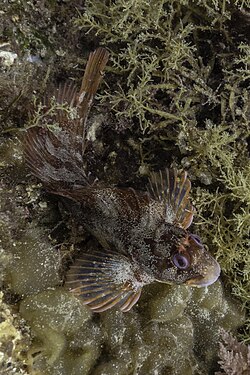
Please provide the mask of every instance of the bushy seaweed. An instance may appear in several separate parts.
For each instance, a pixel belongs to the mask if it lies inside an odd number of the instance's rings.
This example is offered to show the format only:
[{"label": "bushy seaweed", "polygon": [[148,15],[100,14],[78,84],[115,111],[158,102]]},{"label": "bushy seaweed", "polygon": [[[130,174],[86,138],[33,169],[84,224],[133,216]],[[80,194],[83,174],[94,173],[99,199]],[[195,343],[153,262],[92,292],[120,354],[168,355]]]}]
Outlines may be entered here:
[{"label": "bushy seaweed", "polygon": [[250,352],[250,346],[247,346],[243,343],[239,343],[233,336],[222,330],[221,335],[221,340],[219,354],[220,358],[219,363],[223,372],[216,372],[216,375],[225,375],[223,374],[232,375],[234,374],[241,375],[247,374],[250,370],[250,364],[249,360]]},{"label": "bushy seaweed", "polygon": [[[249,130],[250,106],[249,90],[250,74],[250,48],[248,36],[250,25],[249,3],[242,1],[235,2],[223,1],[157,1],[153,8],[150,1],[125,1],[105,2],[88,0],[86,4],[86,10],[76,21],[77,26],[101,38],[104,44],[110,46],[112,54],[113,72],[116,89],[107,91],[103,98],[111,103],[113,112],[116,116],[117,128],[129,119],[134,125],[135,132],[141,129],[141,139],[140,150],[143,162],[155,167],[161,165],[161,161],[156,162],[155,153],[164,150],[167,157],[170,150],[174,151],[174,163],[186,169],[196,184],[195,195],[200,232],[216,255],[233,293],[242,300],[244,306],[249,307],[248,303],[250,295],[249,283],[250,271],[249,254],[250,194]],[[249,341],[249,333],[245,333],[244,339]]]},{"label": "bushy seaweed", "polygon": [[[150,1],[133,1],[97,2],[88,1],[86,5],[86,12],[76,20],[76,25],[90,33],[97,35],[102,38],[102,43],[109,45],[112,51],[113,65],[113,70],[118,74],[116,78],[118,82],[116,92],[108,92],[107,96],[110,101],[117,116],[134,117],[138,119],[142,131],[163,127],[169,124],[181,124],[187,121],[196,120],[204,106],[213,109],[210,115],[216,113],[214,107],[225,116],[226,102],[230,100],[229,108],[234,106],[234,97],[237,92],[237,86],[233,83],[238,77],[232,75],[232,55],[237,56],[238,70],[241,75],[240,81],[244,82],[248,76],[247,58],[249,46],[243,36],[235,47],[234,42],[234,36],[230,34],[230,25],[234,12],[239,12],[240,5],[233,7],[226,1],[220,2],[164,1],[156,1],[153,8]],[[126,80],[118,79],[121,74]],[[219,97],[223,91],[223,100]],[[202,116],[203,123],[207,116]],[[225,63],[227,71],[223,71]],[[221,119],[218,115],[217,122]]]}]

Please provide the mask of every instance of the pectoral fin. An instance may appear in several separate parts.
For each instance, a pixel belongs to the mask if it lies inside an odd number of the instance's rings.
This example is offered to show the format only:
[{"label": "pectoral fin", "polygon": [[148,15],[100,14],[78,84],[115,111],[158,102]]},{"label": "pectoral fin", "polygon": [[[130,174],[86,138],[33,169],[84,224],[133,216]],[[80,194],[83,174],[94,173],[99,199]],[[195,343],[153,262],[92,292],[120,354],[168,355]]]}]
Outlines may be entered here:
[{"label": "pectoral fin", "polygon": [[129,259],[120,254],[103,252],[94,252],[90,254],[86,253],[81,256],[71,267],[67,274],[66,285],[72,293],[81,298],[82,302],[90,307],[94,312],[102,312],[114,307],[118,308],[123,312],[129,311],[138,300],[141,293],[141,288],[140,284],[136,279]]},{"label": "pectoral fin", "polygon": [[194,208],[191,203],[189,199],[189,194],[191,186],[190,180],[187,177],[187,173],[178,171],[175,169],[166,169],[165,171],[161,171],[157,173],[153,172],[150,176],[149,181],[148,191],[153,198],[159,201],[162,201],[165,205],[165,210],[166,220],[174,222],[178,224],[185,229],[191,225],[194,213]]}]

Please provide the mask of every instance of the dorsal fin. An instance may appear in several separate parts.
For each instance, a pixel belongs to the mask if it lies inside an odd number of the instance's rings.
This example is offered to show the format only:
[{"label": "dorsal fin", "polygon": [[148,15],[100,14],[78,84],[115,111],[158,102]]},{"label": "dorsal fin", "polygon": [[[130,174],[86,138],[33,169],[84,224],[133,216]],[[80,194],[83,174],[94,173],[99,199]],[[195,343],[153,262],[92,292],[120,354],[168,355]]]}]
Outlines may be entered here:
[{"label": "dorsal fin", "polygon": [[67,81],[64,83],[60,83],[58,87],[53,89],[49,94],[45,95],[43,102],[43,105],[48,109],[51,105],[50,101],[54,96],[56,104],[62,104],[66,103],[71,107],[75,107],[77,103],[77,98],[78,88],[76,84],[72,81]]},{"label": "dorsal fin", "polygon": [[48,92],[44,97],[42,103],[42,107],[40,111],[39,117],[36,118],[36,114],[34,110],[32,115],[34,115],[37,126],[31,126],[36,129],[38,127],[46,129],[46,127],[51,127],[52,129],[58,127],[59,130],[64,130],[75,135],[76,129],[79,125],[80,119],[79,115],[77,112],[76,106],[78,102],[78,89],[76,85],[71,81],[66,81],[64,84],[60,84],[58,88],[54,88],[53,90]]},{"label": "dorsal fin", "polygon": [[86,253],[82,254],[81,257],[74,262],[67,274],[66,285],[72,293],[79,297],[83,303],[87,305],[95,312],[102,312],[114,307],[118,308],[123,312],[128,312],[138,300],[140,296],[143,283],[138,282],[133,269],[132,264],[129,259],[122,255],[117,253],[101,251],[95,251],[90,254]]},{"label": "dorsal fin", "polygon": [[85,173],[83,159],[80,151],[82,147],[82,139],[72,138],[72,134],[65,131],[53,132],[47,129],[39,128],[30,128],[25,137],[24,144],[24,150],[26,163],[33,175],[34,175],[42,181],[48,190],[57,192],[63,189],[66,189],[73,185],[79,185],[84,186],[88,185],[88,179]]},{"label": "dorsal fin", "polygon": [[194,208],[190,202],[189,198],[189,194],[191,186],[191,182],[187,177],[187,173],[185,172],[178,171],[175,169],[168,169],[158,172],[151,172],[149,179],[148,191],[154,199],[164,203],[165,207],[165,215],[166,221],[178,224],[185,229],[191,225],[194,213]]},{"label": "dorsal fin", "polygon": [[87,64],[80,91],[78,92],[77,88],[72,82],[61,85],[55,90],[44,98],[43,107],[38,112],[35,120],[35,124],[28,129],[23,140],[24,148],[24,152],[27,164],[33,174],[46,184],[47,189],[57,191],[76,184],[83,186],[87,184],[87,179],[84,171],[83,158],[86,146],[85,130],[86,132],[85,122],[94,96],[101,80],[103,74],[103,70],[108,60],[108,51],[103,48],[99,48],[90,54]]},{"label": "dorsal fin", "polygon": [[[100,47],[90,53],[84,73],[80,90],[77,87],[71,80],[62,84],[51,93],[44,98],[44,103],[45,111],[49,112],[48,118],[55,120],[65,131],[65,129],[77,136],[84,137],[85,123],[94,97],[104,74],[104,69],[107,63],[109,56],[109,52],[104,48]],[[51,114],[49,110],[51,107],[51,101],[54,97],[56,105],[62,105],[67,104],[71,109],[76,107],[77,117],[75,118],[70,118],[64,109],[57,108]]]},{"label": "dorsal fin", "polygon": [[81,120],[81,125],[78,130],[78,135],[82,135],[83,127],[85,123],[94,97],[104,74],[104,69],[107,63],[109,57],[109,53],[105,48],[99,47],[95,51],[90,53],[84,75],[82,81],[80,91],[78,97],[78,104],[79,112]]}]

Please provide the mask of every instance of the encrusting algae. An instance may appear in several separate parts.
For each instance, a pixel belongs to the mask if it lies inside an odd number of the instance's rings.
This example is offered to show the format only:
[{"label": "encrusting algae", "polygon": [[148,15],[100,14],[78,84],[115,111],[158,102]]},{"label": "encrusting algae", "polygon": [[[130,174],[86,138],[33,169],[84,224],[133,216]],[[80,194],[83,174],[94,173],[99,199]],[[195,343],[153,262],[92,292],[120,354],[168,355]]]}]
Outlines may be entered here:
[{"label": "encrusting algae", "polygon": [[[190,0],[161,2],[153,10],[150,2],[125,2],[118,0],[111,4],[88,0],[81,10],[79,3],[44,3],[38,10],[35,3],[8,5],[1,14],[4,20],[3,49],[14,53],[16,57],[10,65],[1,64],[4,80],[0,79],[1,157],[1,282],[5,296],[1,306],[0,336],[1,340],[1,372],[9,374],[100,374],[162,374],[212,374],[219,370],[217,363],[221,328],[234,332],[243,325],[237,336],[249,342],[249,202],[249,94],[248,87],[249,67],[249,10],[245,1],[233,3],[203,0],[196,4]],[[93,106],[86,124],[86,145],[84,167],[89,181],[123,189],[132,186],[135,191],[144,191],[150,171],[186,169],[192,184],[191,198],[195,208],[193,231],[204,241],[205,247],[219,262],[223,272],[220,280],[207,287],[193,289],[189,286],[154,283],[144,286],[139,300],[129,312],[123,313],[113,308],[99,314],[94,313],[61,285],[69,269],[82,254],[103,250],[96,240],[69,212],[72,204],[45,191],[37,179],[30,176],[23,161],[21,143],[12,133],[26,123],[28,128],[38,123],[47,124],[43,106],[51,106],[53,120],[47,125],[52,133],[61,129],[55,115],[59,111],[74,120],[78,113],[67,104],[58,103],[53,97],[59,84],[71,76],[72,87],[80,87],[81,70],[90,51],[102,42],[110,51],[110,60],[97,98],[99,104]],[[39,99],[49,82],[52,86],[50,103]],[[11,337],[5,335],[5,327],[10,327]],[[228,367],[223,357],[223,370]],[[240,299],[233,299],[232,293]]]}]

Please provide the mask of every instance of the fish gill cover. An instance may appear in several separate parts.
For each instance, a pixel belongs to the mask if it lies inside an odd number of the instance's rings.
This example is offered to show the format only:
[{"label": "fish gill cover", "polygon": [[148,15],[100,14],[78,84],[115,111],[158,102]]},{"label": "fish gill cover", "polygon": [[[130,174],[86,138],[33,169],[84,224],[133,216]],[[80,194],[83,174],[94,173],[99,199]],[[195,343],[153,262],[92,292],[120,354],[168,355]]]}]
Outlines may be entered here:
[{"label": "fish gill cover", "polygon": [[[249,343],[249,303],[250,289],[249,237],[250,217],[249,110],[250,48],[249,44],[250,4],[245,1],[155,1],[153,7],[151,1],[101,1],[41,2],[4,2],[1,11],[1,73],[0,82],[1,112],[1,278],[5,299],[1,306],[1,367],[7,373],[52,374],[155,374],[212,374],[220,369],[216,364],[221,329],[236,331],[238,339]],[[32,112],[33,103],[39,103],[49,86],[57,87],[68,78],[79,84],[89,51],[101,44],[109,49],[111,56],[104,80],[89,118],[87,135],[93,144],[88,152],[88,169],[105,183],[144,189],[149,172],[171,166],[186,169],[192,182],[192,200],[196,208],[195,226],[206,245],[220,263],[223,272],[221,281],[207,288],[192,290],[184,286],[149,285],[142,296],[137,308],[126,314],[115,311],[106,312],[97,317],[60,286],[60,280],[64,277],[70,256],[74,257],[80,247],[95,248],[97,243],[83,229],[76,226],[67,212],[56,199],[46,194],[36,180],[28,175],[23,163],[20,143],[15,136],[25,127],[35,123],[41,112]],[[223,358],[223,369],[230,369]]]}]

